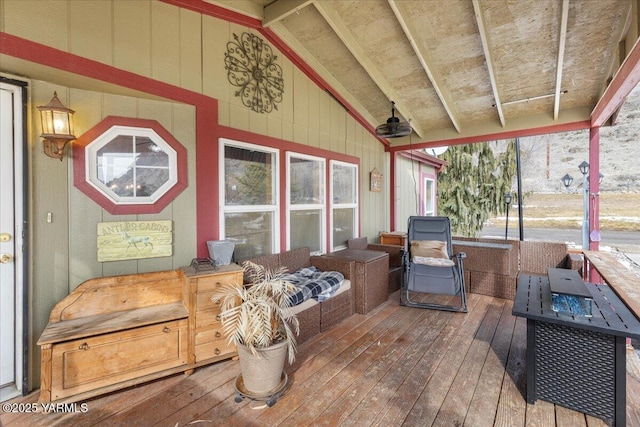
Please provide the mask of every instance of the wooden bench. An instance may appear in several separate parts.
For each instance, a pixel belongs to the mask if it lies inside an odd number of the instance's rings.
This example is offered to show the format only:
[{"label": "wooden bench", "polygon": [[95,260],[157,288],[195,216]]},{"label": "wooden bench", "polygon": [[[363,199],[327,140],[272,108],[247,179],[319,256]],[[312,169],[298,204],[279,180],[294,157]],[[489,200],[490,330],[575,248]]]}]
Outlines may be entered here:
[{"label": "wooden bench", "polygon": [[189,321],[188,296],[183,270],[168,271],[91,279],[79,285],[74,291],[55,306],[50,315],[49,322],[38,341],[42,351],[41,362],[42,368],[40,402],[78,400],[130,386],[174,373],[189,370]]},{"label": "wooden bench", "polygon": [[[594,251],[584,251],[585,262],[590,266],[593,267],[604,281],[624,303],[635,316],[640,320],[640,278],[624,266],[612,255],[606,252]],[[588,272],[588,267],[584,269]]]}]

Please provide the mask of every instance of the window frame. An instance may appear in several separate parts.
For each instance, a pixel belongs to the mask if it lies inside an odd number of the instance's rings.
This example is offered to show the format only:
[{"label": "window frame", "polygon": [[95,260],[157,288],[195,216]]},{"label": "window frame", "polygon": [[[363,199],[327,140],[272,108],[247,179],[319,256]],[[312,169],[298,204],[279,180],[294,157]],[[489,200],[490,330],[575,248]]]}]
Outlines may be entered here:
[{"label": "window frame", "polygon": [[[423,194],[422,201],[422,214],[425,216],[435,216],[436,214],[435,196],[436,192],[436,180],[431,176],[423,175],[422,184],[422,188],[421,190]],[[427,184],[431,182],[431,196],[432,197],[428,198]],[[432,209],[428,211],[428,203],[431,203]]]},{"label": "window frame", "polygon": [[[330,197],[329,208],[330,212],[329,216],[330,238],[330,243],[331,251],[345,249],[348,245],[336,245],[334,241],[334,212],[339,209],[353,209],[354,213],[354,217],[352,238],[359,235],[359,165],[355,163],[351,163],[332,159],[329,163]],[[354,169],[353,196],[354,201],[350,203],[334,203],[334,196],[335,192],[334,187],[335,183],[333,177],[335,166],[342,166],[351,167]]]},{"label": "window frame", "polygon": [[[232,213],[263,212],[273,212],[272,223],[272,231],[271,254],[279,253],[280,247],[280,150],[276,148],[225,138],[219,138],[219,181],[219,234],[221,239],[226,239],[225,218],[225,214]],[[271,179],[273,192],[272,199],[274,204],[270,205],[226,205],[225,185],[226,181],[225,150],[227,146],[248,150],[268,153],[273,156],[273,175]]]},{"label": "window frame", "polygon": [[[110,199],[117,205],[153,204],[169,190],[178,181],[177,160],[177,152],[156,132],[151,128],[114,125],[92,141],[86,148],[86,181],[98,191]],[[169,177],[151,196],[140,196],[130,197],[117,195],[104,183],[97,176],[98,163],[97,158],[99,150],[115,140],[118,136],[145,137],[149,138],[157,145],[161,146],[163,150],[168,156],[168,165]]]},{"label": "window frame", "polygon": [[[303,210],[320,210],[320,250],[311,252],[312,255],[320,254],[325,252],[326,246],[327,210],[326,208],[327,192],[326,186],[327,180],[327,159],[322,157],[314,156],[291,151],[286,151],[286,196],[285,200],[286,218],[286,246],[287,250],[291,249],[291,212]],[[321,199],[319,203],[309,204],[291,204],[291,158],[315,161],[321,163],[321,175],[319,182],[321,185]]]},{"label": "window frame", "polygon": [[[108,116],[76,140],[73,145],[73,162],[74,186],[92,200],[108,212],[115,215],[134,214],[150,214],[159,213],[173,201],[188,185],[187,156],[187,150],[178,140],[155,120],[113,116]],[[105,134],[109,133],[111,128],[123,128],[144,129],[148,132],[152,132],[175,152],[174,174],[175,180],[172,185],[166,186],[161,194],[156,193],[152,199],[142,201],[126,200],[115,200],[112,194],[108,194],[97,186],[89,179],[91,167],[96,165],[96,160],[92,158],[97,150],[90,146]]]}]

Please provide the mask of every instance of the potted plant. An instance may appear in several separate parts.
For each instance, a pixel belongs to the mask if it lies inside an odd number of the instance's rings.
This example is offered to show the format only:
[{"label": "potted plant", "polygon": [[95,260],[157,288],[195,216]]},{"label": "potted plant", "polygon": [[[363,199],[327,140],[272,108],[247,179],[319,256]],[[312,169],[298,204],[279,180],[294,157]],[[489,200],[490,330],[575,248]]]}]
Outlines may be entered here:
[{"label": "potted plant", "polygon": [[250,283],[243,287],[224,285],[211,297],[215,300],[220,300],[221,306],[220,318],[224,332],[230,343],[235,343],[238,353],[243,383],[246,390],[257,395],[265,395],[277,388],[281,381],[286,354],[290,364],[295,360],[296,341],[295,337],[300,331],[297,317],[288,313],[290,305],[290,296],[295,290],[295,285],[282,279],[287,270],[283,267],[273,271],[247,260],[242,267]]}]

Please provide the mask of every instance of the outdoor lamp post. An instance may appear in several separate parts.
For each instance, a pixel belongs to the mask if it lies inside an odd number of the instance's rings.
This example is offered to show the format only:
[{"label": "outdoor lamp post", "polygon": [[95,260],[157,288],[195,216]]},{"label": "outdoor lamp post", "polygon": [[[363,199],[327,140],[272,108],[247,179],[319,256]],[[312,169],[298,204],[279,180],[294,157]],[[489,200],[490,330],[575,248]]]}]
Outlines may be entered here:
[{"label": "outdoor lamp post", "polygon": [[[589,169],[589,162],[583,161],[578,167],[583,177],[583,212],[582,235],[582,246],[584,250],[589,250],[589,233],[588,229],[589,225],[589,175],[588,177]],[[569,188],[573,181],[573,176],[566,174],[560,179],[569,193]],[[598,182],[601,183],[604,177],[603,173],[599,173],[599,178]]]},{"label": "outdoor lamp post", "polygon": [[508,238],[508,232],[509,212],[509,206],[512,200],[512,196],[511,193],[505,193],[504,198],[504,199],[506,206],[506,215],[505,236],[505,240],[509,239]]},{"label": "outdoor lamp post", "polygon": [[588,182],[589,162],[584,161],[578,166],[580,171],[583,176],[583,213],[582,236],[582,246],[584,250],[589,250],[589,245],[588,227],[589,221],[588,198],[589,189],[588,186]]}]

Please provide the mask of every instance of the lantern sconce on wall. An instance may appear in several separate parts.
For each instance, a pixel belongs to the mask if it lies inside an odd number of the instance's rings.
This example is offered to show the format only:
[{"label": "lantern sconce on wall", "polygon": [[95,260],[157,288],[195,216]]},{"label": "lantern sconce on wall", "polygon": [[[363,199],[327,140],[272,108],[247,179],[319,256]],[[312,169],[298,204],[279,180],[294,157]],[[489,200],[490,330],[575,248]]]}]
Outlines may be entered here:
[{"label": "lantern sconce on wall", "polygon": [[55,91],[54,96],[47,105],[37,107],[40,111],[42,130],[42,134],[39,136],[43,138],[44,150],[45,154],[50,157],[62,160],[64,156],[66,144],[76,138],[73,134],[73,117],[74,111],[64,106],[58,98]]}]

